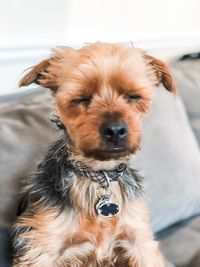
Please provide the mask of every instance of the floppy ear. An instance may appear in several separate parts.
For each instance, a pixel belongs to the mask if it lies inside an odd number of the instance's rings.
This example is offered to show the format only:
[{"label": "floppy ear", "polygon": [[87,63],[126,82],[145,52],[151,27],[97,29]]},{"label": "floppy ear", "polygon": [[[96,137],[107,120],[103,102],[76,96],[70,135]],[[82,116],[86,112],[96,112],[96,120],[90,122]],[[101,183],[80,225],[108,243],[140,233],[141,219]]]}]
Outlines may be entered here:
[{"label": "floppy ear", "polygon": [[23,86],[27,86],[31,84],[31,83],[35,83],[47,88],[52,89],[54,92],[57,88],[57,84],[55,75],[54,75],[49,71],[50,63],[51,59],[46,59],[41,62],[33,67],[20,81],[19,83],[19,87]]},{"label": "floppy ear", "polygon": [[153,68],[155,72],[157,81],[156,84],[157,85],[159,85],[161,82],[163,85],[166,89],[174,94],[176,94],[176,88],[173,79],[172,74],[167,64],[160,60],[152,56],[145,54],[145,58],[147,59],[148,63],[148,64],[152,65]]}]

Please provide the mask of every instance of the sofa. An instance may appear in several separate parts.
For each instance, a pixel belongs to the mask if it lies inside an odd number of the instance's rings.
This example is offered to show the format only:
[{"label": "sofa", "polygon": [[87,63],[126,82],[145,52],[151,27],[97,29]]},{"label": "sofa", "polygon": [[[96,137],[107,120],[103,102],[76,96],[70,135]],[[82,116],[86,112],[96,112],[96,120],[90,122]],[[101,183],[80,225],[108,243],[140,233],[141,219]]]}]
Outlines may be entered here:
[{"label": "sofa", "polygon": [[[140,151],[132,161],[133,168],[137,169],[144,178],[145,184],[145,195],[150,211],[150,218],[155,237],[160,243],[160,248],[166,260],[166,267],[200,267],[200,146],[200,59],[188,56],[171,62],[171,66],[178,92],[176,98],[161,87],[156,89],[154,102],[150,114],[143,122],[143,139]],[[27,177],[36,170],[36,166],[42,158],[50,143],[57,139],[62,133],[51,120],[53,116],[52,101],[47,89],[36,88],[0,97],[0,214],[0,267],[11,267],[12,250],[11,239],[11,226],[16,217],[21,188]]]}]

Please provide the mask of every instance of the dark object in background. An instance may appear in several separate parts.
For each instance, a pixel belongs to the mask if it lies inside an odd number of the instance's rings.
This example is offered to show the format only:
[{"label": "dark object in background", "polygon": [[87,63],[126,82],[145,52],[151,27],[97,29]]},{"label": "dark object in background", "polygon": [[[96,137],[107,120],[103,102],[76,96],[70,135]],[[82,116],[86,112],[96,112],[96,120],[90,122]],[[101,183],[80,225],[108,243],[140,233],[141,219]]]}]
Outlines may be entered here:
[{"label": "dark object in background", "polygon": [[180,61],[188,60],[195,59],[199,59],[200,57],[200,52],[195,52],[197,53],[192,53],[184,54],[184,55],[180,57]]},{"label": "dark object in background", "polygon": [[10,267],[11,265],[11,260],[12,248],[11,241],[10,232],[8,228],[0,228],[0,266],[3,267]]}]

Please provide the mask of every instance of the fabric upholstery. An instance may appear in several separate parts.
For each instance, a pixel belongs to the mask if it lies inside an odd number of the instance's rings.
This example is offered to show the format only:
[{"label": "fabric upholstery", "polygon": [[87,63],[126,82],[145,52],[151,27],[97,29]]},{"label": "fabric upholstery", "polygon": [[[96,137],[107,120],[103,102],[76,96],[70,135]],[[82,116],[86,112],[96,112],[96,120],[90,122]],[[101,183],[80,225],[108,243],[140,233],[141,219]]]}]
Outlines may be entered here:
[{"label": "fabric upholstery", "polygon": [[21,93],[3,97],[0,98],[0,170],[1,174],[0,179],[0,225],[7,225],[11,223],[15,217],[17,208],[20,188],[23,181],[31,172],[36,170],[36,166],[51,141],[55,138],[56,134],[55,126],[49,120],[51,110],[49,104],[51,101],[50,97],[42,91],[38,90],[34,90],[27,93]]},{"label": "fabric upholstery", "polygon": [[157,237],[160,241],[161,249],[164,255],[168,260],[172,262],[178,267],[200,267],[200,216],[199,216],[192,219],[178,223],[159,233],[158,233]]},{"label": "fabric upholstery", "polygon": [[154,231],[158,231],[181,220],[185,219],[200,213],[200,196],[199,192],[200,184],[200,152],[199,147],[190,126],[183,106],[180,98],[173,96],[162,88],[159,88],[150,115],[144,120],[143,127],[143,136],[141,150],[137,155],[133,165],[145,178],[146,183],[147,199],[150,207],[152,224]]},{"label": "fabric upholstery", "polygon": [[189,117],[190,123],[193,129],[198,141],[200,146],[200,59],[196,59],[194,60],[177,61],[171,64],[176,85],[178,89],[178,91],[184,103]]}]

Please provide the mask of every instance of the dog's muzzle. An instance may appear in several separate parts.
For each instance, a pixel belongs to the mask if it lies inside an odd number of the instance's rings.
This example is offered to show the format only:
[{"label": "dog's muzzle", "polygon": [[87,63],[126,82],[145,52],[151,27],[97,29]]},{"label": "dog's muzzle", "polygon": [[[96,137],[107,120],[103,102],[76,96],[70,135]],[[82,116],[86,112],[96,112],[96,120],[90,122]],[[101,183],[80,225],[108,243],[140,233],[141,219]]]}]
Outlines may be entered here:
[{"label": "dog's muzzle", "polygon": [[126,125],[123,121],[119,121],[121,122],[107,122],[103,123],[100,129],[100,133],[102,138],[105,140],[114,144],[117,145],[119,144],[127,138],[128,133],[128,129]]}]

